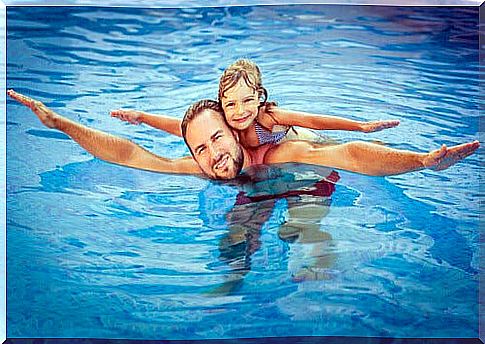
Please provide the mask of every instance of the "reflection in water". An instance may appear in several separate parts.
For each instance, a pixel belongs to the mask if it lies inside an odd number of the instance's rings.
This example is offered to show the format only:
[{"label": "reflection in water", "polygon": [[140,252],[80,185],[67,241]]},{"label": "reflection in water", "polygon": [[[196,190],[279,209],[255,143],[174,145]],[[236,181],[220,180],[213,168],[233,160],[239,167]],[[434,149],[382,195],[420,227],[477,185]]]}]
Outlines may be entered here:
[{"label": "reflection in water", "polygon": [[[270,218],[278,201],[285,200],[287,207],[284,222],[280,224],[278,235],[281,239],[289,243],[290,249],[288,266],[294,281],[324,279],[328,277],[327,271],[335,260],[335,255],[332,250],[332,239],[329,233],[320,231],[320,223],[323,217],[328,213],[331,200],[331,196],[335,189],[335,183],[340,179],[337,172],[331,171],[324,177],[300,178],[294,173],[285,172],[277,167],[265,167],[259,166],[248,171],[236,183],[239,190],[234,205],[226,210],[225,221],[228,229],[219,242],[219,260],[229,267],[230,273],[224,275],[225,281],[211,293],[219,295],[237,291],[243,284],[243,278],[251,271],[251,257],[261,246],[261,236],[262,228]],[[214,203],[214,183],[210,183],[200,199],[202,203],[208,200]],[[211,193],[211,198],[204,197],[206,192]],[[207,221],[210,214],[204,214]],[[206,205],[202,208],[214,208]]]},{"label": "reflection in water", "polygon": [[229,293],[236,290],[242,286],[243,278],[251,270],[251,257],[261,246],[261,228],[271,215],[275,204],[276,198],[255,203],[249,203],[245,205],[236,205],[226,214],[228,230],[220,240],[219,245],[220,254],[219,259],[228,265],[232,273],[225,275],[226,281],[214,291],[217,294],[221,294]]}]

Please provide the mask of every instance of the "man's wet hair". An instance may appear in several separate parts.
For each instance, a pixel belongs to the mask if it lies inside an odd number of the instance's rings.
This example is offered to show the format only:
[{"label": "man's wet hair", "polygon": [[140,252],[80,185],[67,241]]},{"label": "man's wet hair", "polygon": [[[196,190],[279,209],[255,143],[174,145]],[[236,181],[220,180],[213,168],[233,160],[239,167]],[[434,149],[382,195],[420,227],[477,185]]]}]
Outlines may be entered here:
[{"label": "man's wet hair", "polygon": [[181,126],[182,136],[184,140],[192,155],[193,155],[192,150],[188,144],[186,139],[187,127],[189,123],[200,115],[203,111],[208,109],[212,110],[220,115],[222,119],[226,122],[226,120],[222,108],[218,102],[214,100],[208,99],[204,99],[199,101],[198,101],[191,105],[186,111],[182,121]]}]

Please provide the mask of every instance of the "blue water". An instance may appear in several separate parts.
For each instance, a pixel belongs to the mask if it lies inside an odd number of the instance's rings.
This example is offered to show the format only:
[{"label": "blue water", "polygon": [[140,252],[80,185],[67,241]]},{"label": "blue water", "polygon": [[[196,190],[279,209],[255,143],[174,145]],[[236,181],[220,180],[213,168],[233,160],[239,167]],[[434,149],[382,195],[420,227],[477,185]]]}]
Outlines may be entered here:
[{"label": "blue water", "polygon": [[[188,176],[163,175],[111,165],[93,158],[62,133],[44,128],[30,111],[9,100],[7,104],[7,337],[83,337],[171,339],[331,335],[414,337],[478,337],[479,238],[481,151],[443,172],[423,171],[392,177],[370,177],[309,166],[287,165],[254,169],[229,184]],[[164,157],[178,157],[189,153],[181,139],[144,126],[134,126],[109,118],[109,110],[124,107],[181,117],[189,104],[202,98],[215,97],[220,73],[239,57],[249,57],[260,65],[270,98],[286,108],[364,120],[395,118],[402,120],[398,128],[371,134],[340,132],[325,133],[342,142],[358,139],[377,140],[395,148],[425,151],[479,138],[479,79],[478,8],[423,8],[297,5],[191,9],[140,9],[77,7],[7,8],[7,87],[41,100],[56,111],[78,122],[128,138]]]}]

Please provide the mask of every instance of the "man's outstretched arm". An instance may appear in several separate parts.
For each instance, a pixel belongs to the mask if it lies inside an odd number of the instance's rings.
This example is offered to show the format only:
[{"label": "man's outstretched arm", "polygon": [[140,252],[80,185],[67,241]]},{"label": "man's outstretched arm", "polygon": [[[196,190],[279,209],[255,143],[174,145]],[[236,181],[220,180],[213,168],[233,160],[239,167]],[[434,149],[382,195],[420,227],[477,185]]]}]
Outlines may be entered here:
[{"label": "man's outstretched arm", "polygon": [[183,174],[200,174],[201,172],[195,161],[190,157],[186,157],[178,159],[167,159],[156,155],[129,140],[87,127],[79,123],[70,120],[56,113],[47,107],[41,102],[25,96],[9,89],[8,95],[22,104],[30,108],[46,127],[57,129],[65,133],[69,136],[87,151],[96,157],[109,162],[121,165],[150,171]]},{"label": "man's outstretched arm", "polygon": [[371,143],[356,141],[338,145],[324,146],[304,141],[289,141],[276,146],[267,152],[265,159],[265,163],[279,163],[292,162],[319,165],[375,176],[394,175],[428,168],[436,170],[443,170],[474,153],[479,146],[479,142],[475,141],[447,148],[444,144],[440,149],[426,153],[420,153],[404,150],[399,150]]}]

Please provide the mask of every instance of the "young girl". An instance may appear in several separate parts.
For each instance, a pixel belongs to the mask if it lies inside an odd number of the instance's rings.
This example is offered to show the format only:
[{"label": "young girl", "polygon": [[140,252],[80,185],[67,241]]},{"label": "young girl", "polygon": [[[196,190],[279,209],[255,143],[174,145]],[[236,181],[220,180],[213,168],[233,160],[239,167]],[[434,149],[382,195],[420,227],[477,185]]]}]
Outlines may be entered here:
[{"label": "young girl", "polygon": [[[367,133],[397,126],[400,122],[396,120],[365,122],[355,121],[332,116],[319,115],[282,109],[278,107],[275,102],[267,102],[267,91],[262,85],[261,73],[257,65],[250,60],[242,59],[237,61],[225,70],[220,79],[218,97],[229,126],[238,131],[240,142],[245,147],[254,148],[267,143],[277,144],[285,140],[291,140],[295,139],[317,141],[321,140],[321,136],[309,130],[294,127],[300,127],[318,130],[336,130],[359,131]],[[134,124],[144,123],[175,135],[181,136],[180,124],[181,120],[169,116],[155,115],[140,111],[119,109],[111,112],[112,116]]]}]

